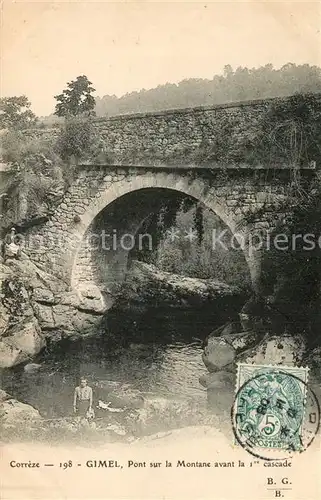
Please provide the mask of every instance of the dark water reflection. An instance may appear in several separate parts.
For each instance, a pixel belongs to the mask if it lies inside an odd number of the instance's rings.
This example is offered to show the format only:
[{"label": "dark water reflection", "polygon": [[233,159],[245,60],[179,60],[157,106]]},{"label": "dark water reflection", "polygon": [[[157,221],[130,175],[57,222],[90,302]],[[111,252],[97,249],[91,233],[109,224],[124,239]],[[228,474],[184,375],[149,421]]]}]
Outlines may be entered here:
[{"label": "dark water reflection", "polygon": [[217,308],[183,311],[158,309],[140,314],[124,313],[116,310],[109,314],[106,325],[106,335],[99,339],[95,338],[80,341],[61,343],[54,348],[46,351],[35,361],[42,364],[40,371],[33,374],[26,374],[21,367],[4,373],[2,383],[3,388],[21,401],[26,402],[38,408],[43,415],[49,418],[70,415],[72,410],[72,401],[73,391],[80,375],[85,375],[92,386],[111,381],[127,384],[129,388],[167,398],[182,398],[197,401],[201,405],[206,404],[206,392],[198,382],[199,376],[207,372],[201,358],[203,341],[210,332],[229,319],[236,320],[237,314],[233,307],[221,305]]}]

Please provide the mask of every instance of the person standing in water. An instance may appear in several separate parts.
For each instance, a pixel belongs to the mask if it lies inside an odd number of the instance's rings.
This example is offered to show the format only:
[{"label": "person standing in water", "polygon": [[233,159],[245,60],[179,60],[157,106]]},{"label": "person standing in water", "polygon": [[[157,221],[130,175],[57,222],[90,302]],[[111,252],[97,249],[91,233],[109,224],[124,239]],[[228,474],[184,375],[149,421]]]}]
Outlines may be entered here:
[{"label": "person standing in water", "polygon": [[79,416],[84,418],[88,418],[88,415],[92,412],[93,394],[92,388],[87,384],[87,378],[81,377],[80,381],[80,385],[76,387],[74,393],[73,408],[75,413]]}]

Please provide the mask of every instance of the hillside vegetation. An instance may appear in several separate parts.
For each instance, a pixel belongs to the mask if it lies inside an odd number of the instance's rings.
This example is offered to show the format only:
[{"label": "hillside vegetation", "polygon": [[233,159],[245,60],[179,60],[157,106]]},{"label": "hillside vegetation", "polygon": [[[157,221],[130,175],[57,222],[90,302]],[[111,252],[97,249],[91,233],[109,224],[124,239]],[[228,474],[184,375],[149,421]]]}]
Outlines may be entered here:
[{"label": "hillside vegetation", "polygon": [[[193,107],[220,104],[229,102],[291,95],[297,92],[306,93],[314,93],[321,92],[321,68],[307,64],[299,65],[289,63],[276,70],[271,63],[262,67],[254,68],[239,67],[235,70],[229,65],[225,66],[223,73],[219,75],[214,75],[212,79],[193,78],[185,79],[178,83],[167,83],[148,90],[144,89],[128,93],[120,97],[113,95],[106,95],[102,97],[96,97],[96,114],[100,117],[131,113],[159,111],[169,109]],[[49,117],[44,117],[40,120],[49,125],[62,120],[51,114]]]}]

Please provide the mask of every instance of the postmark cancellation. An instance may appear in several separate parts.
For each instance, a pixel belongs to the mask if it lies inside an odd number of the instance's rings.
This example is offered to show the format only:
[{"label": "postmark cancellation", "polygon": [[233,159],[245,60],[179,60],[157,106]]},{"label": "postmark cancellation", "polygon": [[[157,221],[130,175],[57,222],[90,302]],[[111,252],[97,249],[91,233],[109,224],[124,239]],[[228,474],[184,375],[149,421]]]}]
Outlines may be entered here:
[{"label": "postmark cancellation", "polygon": [[292,453],[305,451],[312,442],[319,428],[320,420],[320,405],[315,395],[308,385],[308,368],[266,365],[254,365],[239,363],[237,372],[235,398],[231,414],[233,429],[237,444],[242,446],[253,455],[266,459],[278,459]]}]

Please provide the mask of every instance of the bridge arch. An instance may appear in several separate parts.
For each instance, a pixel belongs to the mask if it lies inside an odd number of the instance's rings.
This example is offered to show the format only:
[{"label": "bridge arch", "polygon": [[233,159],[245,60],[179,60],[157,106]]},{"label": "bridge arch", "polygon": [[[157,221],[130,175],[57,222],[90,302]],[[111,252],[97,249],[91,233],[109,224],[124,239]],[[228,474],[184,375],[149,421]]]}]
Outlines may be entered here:
[{"label": "bridge arch", "polygon": [[[246,235],[247,227],[237,228],[241,218],[226,202],[226,198],[214,188],[209,188],[205,181],[200,177],[192,179],[187,174],[161,171],[156,173],[144,171],[135,175],[118,175],[118,180],[110,182],[107,174],[105,183],[100,186],[97,195],[90,201],[79,222],[74,225],[72,242],[78,242],[69,248],[68,259],[65,264],[68,275],[68,281],[72,287],[79,287],[79,269],[85,252],[84,243],[85,237],[96,218],[114,204],[119,200],[125,200],[126,196],[135,193],[141,193],[145,190],[169,190],[178,192],[182,195],[186,195],[200,201],[217,215],[229,229],[241,245],[246,241]],[[260,257],[244,250],[244,255],[248,265],[254,289],[255,289],[259,281],[260,271]],[[124,275],[129,251],[118,254],[117,261],[118,268],[121,267]],[[142,216],[139,220],[133,220],[131,228],[127,223],[127,227],[134,235],[142,221]],[[127,212],[130,213],[130,205]],[[116,265],[114,260],[113,265]]]}]

